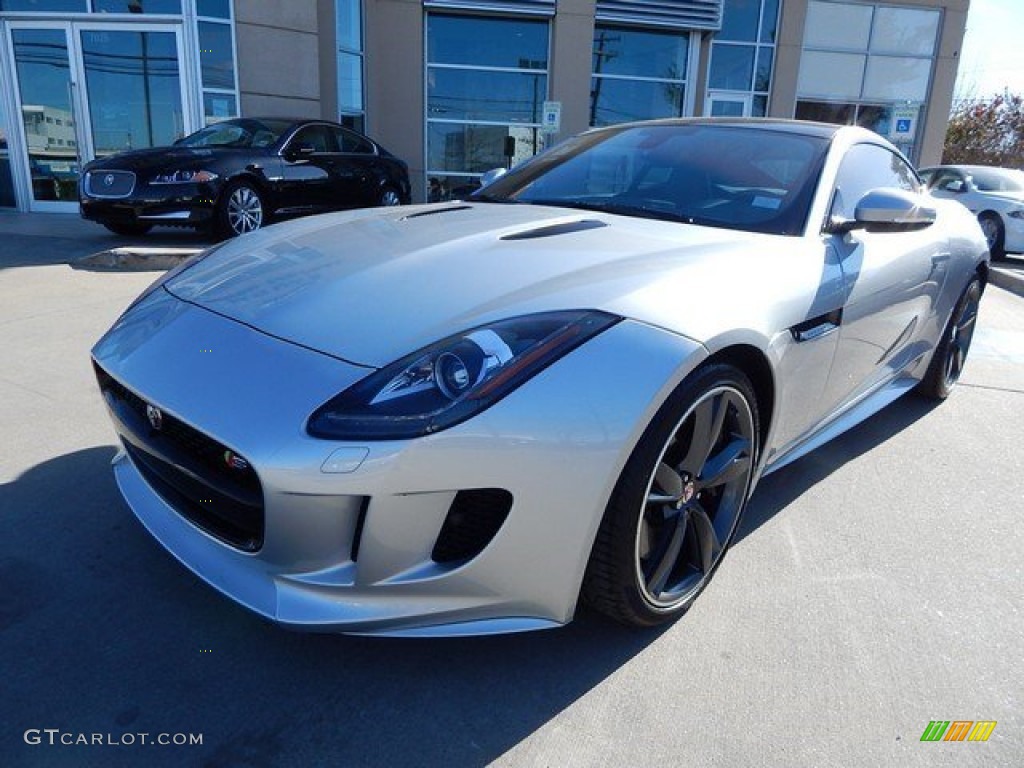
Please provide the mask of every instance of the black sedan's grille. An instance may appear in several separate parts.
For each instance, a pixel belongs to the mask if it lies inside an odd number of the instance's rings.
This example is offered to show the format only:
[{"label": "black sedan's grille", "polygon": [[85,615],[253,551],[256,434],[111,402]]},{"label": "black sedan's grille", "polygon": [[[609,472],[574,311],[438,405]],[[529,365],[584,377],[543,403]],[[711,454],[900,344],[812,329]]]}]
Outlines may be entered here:
[{"label": "black sedan's grille", "polygon": [[222,444],[170,415],[154,411],[154,407],[116,380],[96,364],[95,370],[100,387],[133,464],[157,493],[183,516],[206,531],[237,548],[251,552],[262,548],[264,530],[264,511],[262,487],[259,479],[249,462]]},{"label": "black sedan's grille", "polygon": [[136,177],[134,172],[113,170],[105,171],[101,170],[85,173],[84,191],[92,197],[101,198],[122,198],[130,196],[135,187]]}]

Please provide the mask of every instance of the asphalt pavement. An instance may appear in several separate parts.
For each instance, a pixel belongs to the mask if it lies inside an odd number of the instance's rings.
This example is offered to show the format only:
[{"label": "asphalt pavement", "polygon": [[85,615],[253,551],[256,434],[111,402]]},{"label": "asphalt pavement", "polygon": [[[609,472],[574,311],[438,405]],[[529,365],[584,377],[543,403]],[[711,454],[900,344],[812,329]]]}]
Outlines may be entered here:
[{"label": "asphalt pavement", "polygon": [[[564,629],[519,636],[415,641],[295,634],[262,622],[204,586],[152,540],[121,501],[109,468],[116,440],[90,372],[88,348],[156,274],[68,267],[90,251],[134,245],[97,228],[80,241],[81,222],[42,222],[0,213],[0,626],[0,765],[7,766],[691,766],[1019,766],[1024,764],[1024,456],[1024,299],[995,286],[985,293],[976,340],[961,383],[944,405],[905,397],[851,432],[764,480],[752,500],[739,539],[695,608],[672,627],[652,632],[626,630],[585,612]],[[919,741],[931,720],[997,721],[987,743]],[[199,248],[202,240],[175,232],[144,243]],[[152,739],[199,734],[203,743],[181,746],[141,743]],[[82,736],[118,743],[61,745]]]}]

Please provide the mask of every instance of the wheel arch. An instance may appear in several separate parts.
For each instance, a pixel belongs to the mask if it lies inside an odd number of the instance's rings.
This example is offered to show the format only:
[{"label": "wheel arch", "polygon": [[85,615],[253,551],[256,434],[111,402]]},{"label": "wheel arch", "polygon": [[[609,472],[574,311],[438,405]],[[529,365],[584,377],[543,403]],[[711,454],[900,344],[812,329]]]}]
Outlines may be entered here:
[{"label": "wheel arch", "polygon": [[774,417],[776,398],[775,374],[767,357],[762,350],[752,344],[738,343],[717,350],[701,363],[701,367],[711,364],[722,363],[731,365],[742,371],[750,380],[754,388],[759,416],[758,433],[762,455],[766,447]]}]

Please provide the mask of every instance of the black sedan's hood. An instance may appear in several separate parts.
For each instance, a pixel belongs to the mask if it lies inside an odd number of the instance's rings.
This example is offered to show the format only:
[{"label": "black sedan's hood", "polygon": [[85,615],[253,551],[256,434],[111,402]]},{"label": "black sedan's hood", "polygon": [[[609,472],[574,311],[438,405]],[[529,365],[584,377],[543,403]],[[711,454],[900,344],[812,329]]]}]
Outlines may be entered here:
[{"label": "black sedan's hood", "polygon": [[139,172],[196,168],[229,154],[236,154],[240,152],[253,152],[253,150],[240,150],[229,148],[215,148],[203,147],[193,148],[172,146],[129,151],[97,159],[86,166],[86,171],[113,170],[129,170]]}]

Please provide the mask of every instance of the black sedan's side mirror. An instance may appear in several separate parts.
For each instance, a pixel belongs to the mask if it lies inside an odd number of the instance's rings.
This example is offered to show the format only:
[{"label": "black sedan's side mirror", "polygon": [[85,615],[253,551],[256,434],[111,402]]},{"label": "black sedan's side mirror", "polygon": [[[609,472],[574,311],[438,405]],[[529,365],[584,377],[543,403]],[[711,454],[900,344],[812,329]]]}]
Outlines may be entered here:
[{"label": "black sedan's side mirror", "polygon": [[857,229],[864,229],[870,232],[888,232],[907,231],[924,228],[934,223],[936,219],[936,211],[924,196],[901,189],[883,188],[868,191],[856,205],[854,219],[833,218],[828,229],[829,233],[842,234]]},{"label": "black sedan's side mirror", "polygon": [[285,158],[289,160],[296,160],[310,157],[314,154],[316,150],[311,144],[304,142],[297,142],[289,145],[284,154]]}]

